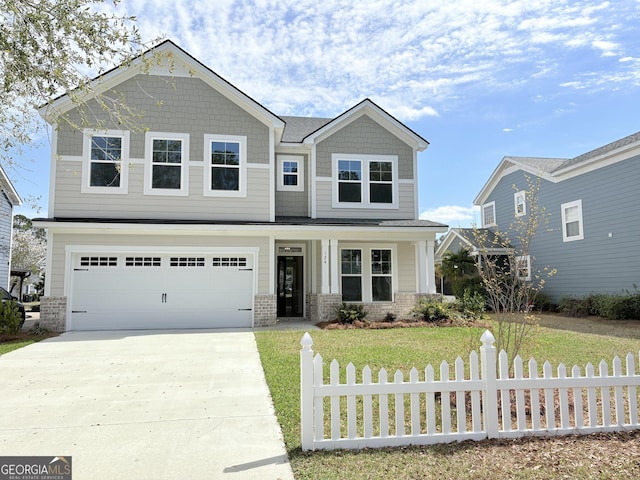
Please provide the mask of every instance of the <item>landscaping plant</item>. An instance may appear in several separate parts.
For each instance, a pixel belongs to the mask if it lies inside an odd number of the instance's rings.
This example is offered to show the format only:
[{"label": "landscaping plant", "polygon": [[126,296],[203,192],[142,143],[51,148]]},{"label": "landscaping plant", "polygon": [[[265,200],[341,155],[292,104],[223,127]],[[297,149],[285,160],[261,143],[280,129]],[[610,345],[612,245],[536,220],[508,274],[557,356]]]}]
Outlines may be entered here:
[{"label": "landscaping plant", "polygon": [[8,301],[6,302],[0,302],[0,334],[14,334],[19,331],[22,318],[15,301]]}]

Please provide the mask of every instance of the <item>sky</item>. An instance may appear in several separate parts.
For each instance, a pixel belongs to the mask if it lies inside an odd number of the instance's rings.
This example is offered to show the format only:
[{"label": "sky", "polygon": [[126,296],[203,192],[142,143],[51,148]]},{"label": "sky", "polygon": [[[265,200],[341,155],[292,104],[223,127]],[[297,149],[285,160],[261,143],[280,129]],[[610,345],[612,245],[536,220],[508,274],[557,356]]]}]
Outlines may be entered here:
[{"label": "sky", "polygon": [[[169,38],[214,71],[277,115],[334,117],[368,97],[431,143],[427,150],[419,154],[419,217],[457,227],[480,223],[479,213],[472,203],[503,156],[571,158],[640,130],[640,0],[591,1],[545,0],[371,0],[361,1],[331,0],[200,0],[122,0],[115,8],[116,14],[137,16],[137,26],[144,40]],[[10,173],[13,183],[21,196],[40,195],[40,211],[26,205],[14,211],[32,217],[46,217],[48,201],[49,146],[30,151],[25,171]]]}]

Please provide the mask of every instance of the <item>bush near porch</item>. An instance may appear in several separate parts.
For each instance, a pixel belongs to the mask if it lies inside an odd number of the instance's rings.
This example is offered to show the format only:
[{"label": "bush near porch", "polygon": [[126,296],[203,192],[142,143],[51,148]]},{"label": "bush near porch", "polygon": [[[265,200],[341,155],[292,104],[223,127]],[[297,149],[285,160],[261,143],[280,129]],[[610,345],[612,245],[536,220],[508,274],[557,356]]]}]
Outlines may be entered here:
[{"label": "bush near porch", "polygon": [[[389,448],[377,450],[302,453],[300,448],[299,357],[301,331],[268,331],[255,333],[264,369],[296,479],[444,478],[522,478],[526,479],[563,478],[637,478],[640,474],[640,432],[546,439],[506,440],[421,447]],[[327,361],[335,358],[341,364],[354,363],[358,369],[368,364],[375,373],[383,367],[390,371],[400,370],[407,374],[412,366],[422,369],[428,364],[438,365],[443,360],[453,364],[457,355],[468,355],[470,343],[476,351],[480,346],[477,341],[483,328],[450,327],[377,330],[312,331],[313,349]],[[535,343],[527,346],[522,356],[549,360],[555,367],[562,362],[568,365],[594,363],[640,350],[640,322],[611,322],[598,318],[575,319],[560,316],[542,315]]]}]

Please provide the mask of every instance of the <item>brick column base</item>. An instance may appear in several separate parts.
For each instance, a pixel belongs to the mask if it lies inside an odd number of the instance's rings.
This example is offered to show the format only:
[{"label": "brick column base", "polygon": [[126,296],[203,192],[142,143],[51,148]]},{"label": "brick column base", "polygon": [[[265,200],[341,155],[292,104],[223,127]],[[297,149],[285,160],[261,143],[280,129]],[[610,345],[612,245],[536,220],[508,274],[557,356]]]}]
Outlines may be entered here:
[{"label": "brick column base", "polygon": [[254,300],[254,327],[266,327],[275,326],[277,322],[277,295],[255,295]]},{"label": "brick column base", "polygon": [[39,323],[40,327],[45,328],[51,331],[62,332],[66,331],[66,321],[67,297],[63,296],[46,296],[40,298],[40,318]]},{"label": "brick column base", "polygon": [[336,309],[342,302],[342,294],[309,294],[308,303],[308,316],[311,322],[315,323],[333,320],[337,317]]}]

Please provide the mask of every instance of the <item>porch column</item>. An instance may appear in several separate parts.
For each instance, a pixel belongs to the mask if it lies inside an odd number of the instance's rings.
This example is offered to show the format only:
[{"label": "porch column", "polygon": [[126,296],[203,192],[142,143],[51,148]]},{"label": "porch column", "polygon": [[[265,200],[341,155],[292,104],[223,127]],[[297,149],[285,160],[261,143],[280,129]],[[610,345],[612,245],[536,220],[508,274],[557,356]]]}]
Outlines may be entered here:
[{"label": "porch column", "polygon": [[435,240],[427,240],[426,251],[426,264],[427,286],[427,293],[432,294],[436,294],[435,273]]},{"label": "porch column", "polygon": [[339,294],[339,278],[338,243],[338,239],[330,239],[330,266],[331,278],[330,293],[335,294]]},{"label": "porch column", "polygon": [[418,270],[417,274],[418,284],[418,288],[417,292],[420,294],[426,294],[428,286],[427,273],[427,243],[425,240],[421,240],[416,243],[417,263]]},{"label": "porch column", "polygon": [[330,282],[329,271],[329,239],[322,239],[321,243],[322,253],[321,251],[322,256],[321,263],[322,261],[321,270],[321,294],[330,294]]}]

